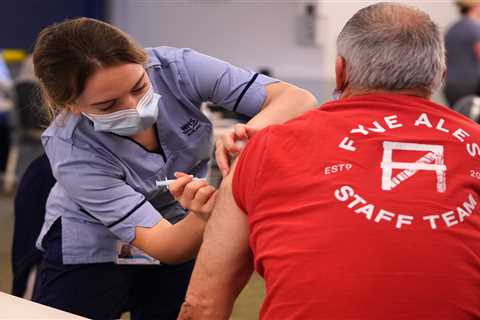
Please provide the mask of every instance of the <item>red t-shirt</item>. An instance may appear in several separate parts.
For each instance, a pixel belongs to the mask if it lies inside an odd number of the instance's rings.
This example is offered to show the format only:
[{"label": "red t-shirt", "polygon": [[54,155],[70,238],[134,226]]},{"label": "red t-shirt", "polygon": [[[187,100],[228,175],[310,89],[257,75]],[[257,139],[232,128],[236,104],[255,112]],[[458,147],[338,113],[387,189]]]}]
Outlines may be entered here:
[{"label": "red t-shirt", "polygon": [[240,157],[233,182],[234,196],[239,206],[247,213],[250,227],[250,245],[254,255],[255,269],[266,279],[266,297],[260,314],[263,319],[480,319],[480,218],[479,214],[480,168],[480,130],[477,124],[449,109],[421,98],[384,94],[362,96],[329,103],[286,124],[270,127],[255,136]]}]

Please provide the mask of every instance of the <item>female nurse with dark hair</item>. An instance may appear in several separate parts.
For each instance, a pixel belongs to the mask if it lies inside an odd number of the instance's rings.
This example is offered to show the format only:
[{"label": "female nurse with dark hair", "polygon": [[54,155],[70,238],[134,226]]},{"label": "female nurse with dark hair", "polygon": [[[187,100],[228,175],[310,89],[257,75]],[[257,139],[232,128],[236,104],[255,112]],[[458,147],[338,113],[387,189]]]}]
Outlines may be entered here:
[{"label": "female nurse with dark hair", "polygon": [[[44,252],[34,294],[34,301],[97,320],[118,318],[123,311],[130,310],[133,319],[175,319],[185,295],[195,256],[201,243],[204,227],[215,202],[215,190],[202,179],[206,176],[211,149],[212,124],[199,109],[202,102],[209,101],[233,111],[253,117],[246,125],[239,125],[216,142],[216,158],[223,175],[228,172],[228,156],[240,152],[238,141],[244,140],[267,125],[284,122],[312,108],[317,103],[311,94],[292,85],[259,74],[253,73],[192,50],[167,47],[141,49],[125,33],[110,25],[93,19],[79,18],[48,27],[40,33],[33,54],[36,75],[39,79],[52,117],[52,122],[41,138],[57,182],[50,193],[46,207],[46,218],[36,246]],[[162,187],[162,180],[176,179],[168,188]]]}]

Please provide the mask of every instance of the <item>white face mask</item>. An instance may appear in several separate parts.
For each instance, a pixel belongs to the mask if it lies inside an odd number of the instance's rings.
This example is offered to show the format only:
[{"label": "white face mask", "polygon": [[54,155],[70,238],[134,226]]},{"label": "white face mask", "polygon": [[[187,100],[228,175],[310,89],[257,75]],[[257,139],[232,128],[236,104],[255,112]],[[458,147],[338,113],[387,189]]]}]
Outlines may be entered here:
[{"label": "white face mask", "polygon": [[82,114],[94,123],[94,130],[97,131],[110,132],[124,136],[129,136],[141,132],[150,127],[157,121],[158,113],[158,102],[161,96],[153,92],[153,88],[150,88],[137,104],[136,109],[127,109],[103,115],[98,115],[82,113]]}]

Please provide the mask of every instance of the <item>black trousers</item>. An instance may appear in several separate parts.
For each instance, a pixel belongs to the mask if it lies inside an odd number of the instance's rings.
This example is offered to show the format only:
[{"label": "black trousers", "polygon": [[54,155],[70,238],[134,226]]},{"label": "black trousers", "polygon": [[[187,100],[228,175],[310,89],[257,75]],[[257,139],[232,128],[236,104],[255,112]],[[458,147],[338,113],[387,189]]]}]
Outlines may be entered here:
[{"label": "black trousers", "polygon": [[12,294],[21,297],[23,296],[25,292],[29,274],[32,268],[40,263],[42,259],[42,252],[35,247],[35,243],[37,238],[40,233],[45,217],[45,207],[47,199],[51,189],[56,181],[52,174],[49,162],[45,154],[36,159],[29,165],[20,181],[16,194],[14,203],[15,213],[14,232],[12,248],[12,269],[13,273]]},{"label": "black trousers", "polygon": [[61,247],[61,241],[59,241],[59,225],[56,221],[55,226],[47,235],[44,242],[45,251],[39,269],[36,281],[33,300],[39,303],[92,319],[119,319],[123,311],[130,311],[132,320],[151,319],[176,320],[184,299],[194,264],[193,261],[179,265],[142,266],[120,265],[108,263],[65,265],[59,260]]},{"label": "black trousers", "polygon": [[131,319],[177,319],[178,314],[185,295],[193,266],[193,261],[179,266],[120,266],[113,264],[59,265],[52,264],[44,260],[40,267],[34,294],[34,301],[46,305],[72,313],[92,319],[118,319],[124,311],[131,311]]}]

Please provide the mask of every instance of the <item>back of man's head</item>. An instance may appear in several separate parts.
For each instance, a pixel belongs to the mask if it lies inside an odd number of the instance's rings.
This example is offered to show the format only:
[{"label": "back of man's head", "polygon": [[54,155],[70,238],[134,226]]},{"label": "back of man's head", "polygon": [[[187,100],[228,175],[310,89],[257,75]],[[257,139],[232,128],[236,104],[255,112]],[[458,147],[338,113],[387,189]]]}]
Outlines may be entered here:
[{"label": "back of man's head", "polygon": [[446,69],[444,43],[438,27],[427,14],[417,9],[405,5],[390,3],[378,3],[359,10],[346,24],[339,35],[337,41],[338,55],[345,59],[346,67],[346,82],[350,87],[366,90],[398,91],[407,90],[421,90],[430,94],[441,85],[443,76]]}]

